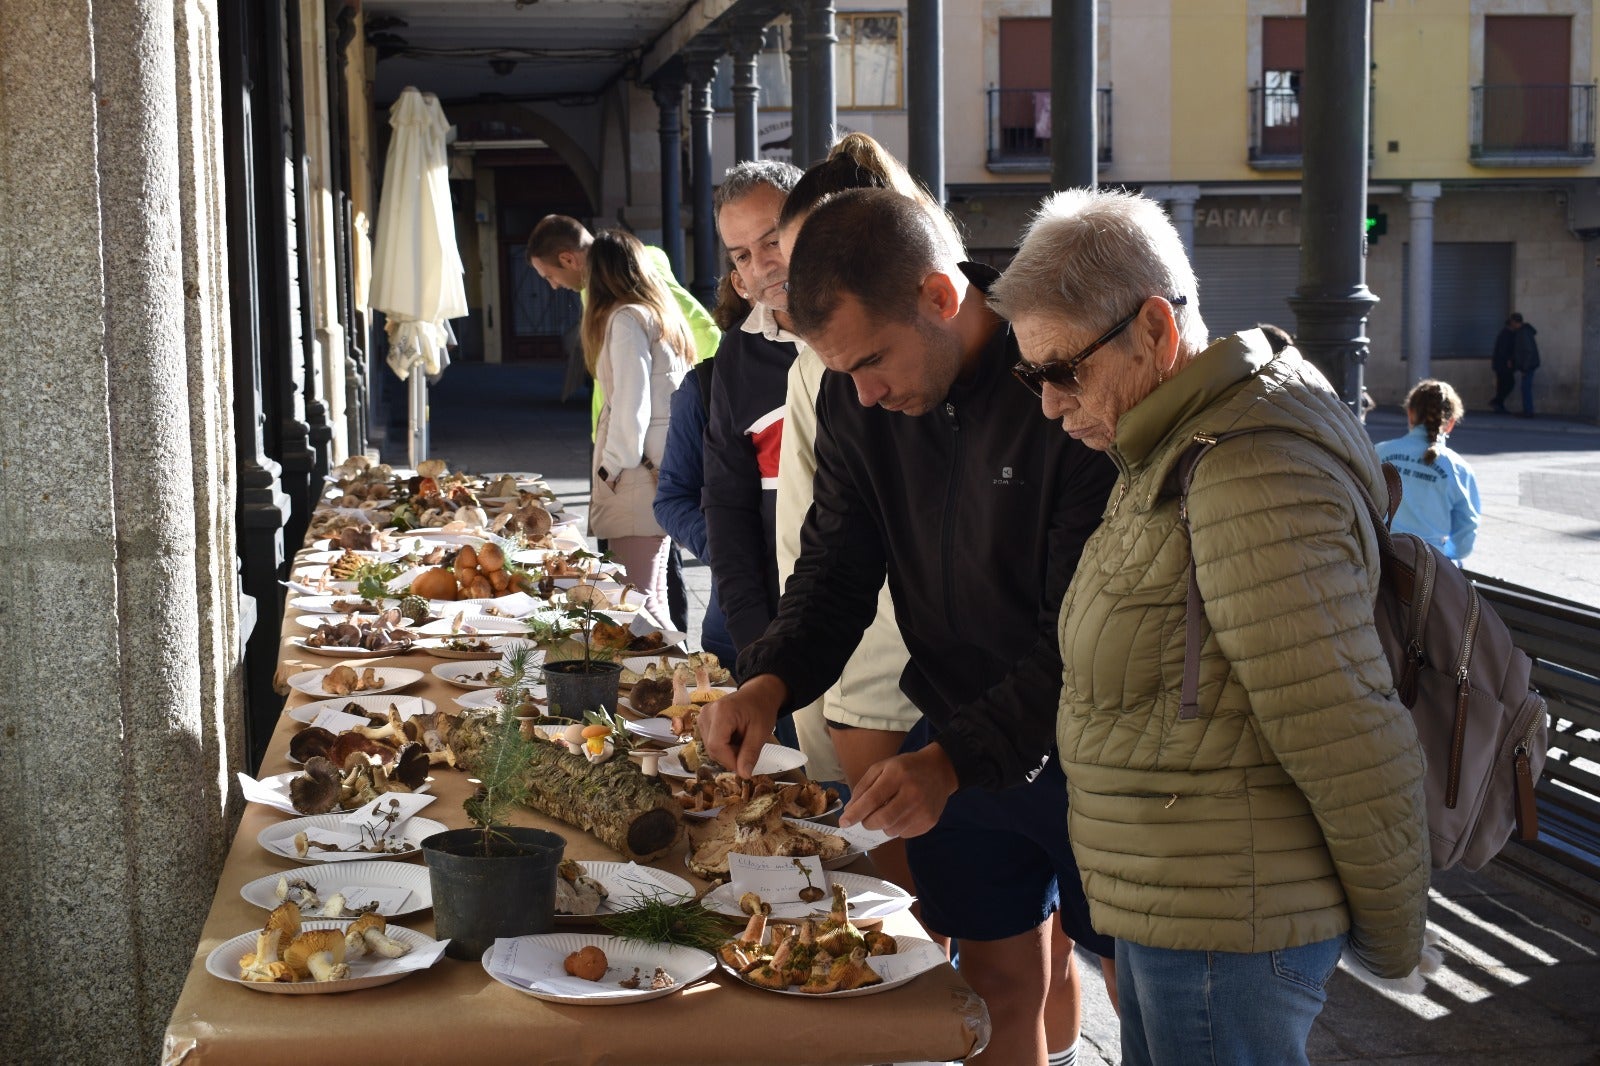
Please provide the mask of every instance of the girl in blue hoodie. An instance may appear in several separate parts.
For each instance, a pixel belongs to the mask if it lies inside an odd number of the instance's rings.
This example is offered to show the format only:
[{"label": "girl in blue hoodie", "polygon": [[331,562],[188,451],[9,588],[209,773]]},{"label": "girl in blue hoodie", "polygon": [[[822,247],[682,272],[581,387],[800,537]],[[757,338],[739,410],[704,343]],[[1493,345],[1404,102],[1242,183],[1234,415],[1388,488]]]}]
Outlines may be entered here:
[{"label": "girl in blue hoodie", "polygon": [[1446,446],[1447,437],[1465,411],[1457,392],[1446,382],[1430,379],[1419,382],[1407,395],[1406,406],[1410,430],[1405,436],[1376,445],[1381,460],[1394,464],[1402,476],[1403,495],[1393,526],[1394,531],[1417,534],[1458,563],[1471,552],[1481,519],[1481,504],[1476,478],[1468,462]]}]

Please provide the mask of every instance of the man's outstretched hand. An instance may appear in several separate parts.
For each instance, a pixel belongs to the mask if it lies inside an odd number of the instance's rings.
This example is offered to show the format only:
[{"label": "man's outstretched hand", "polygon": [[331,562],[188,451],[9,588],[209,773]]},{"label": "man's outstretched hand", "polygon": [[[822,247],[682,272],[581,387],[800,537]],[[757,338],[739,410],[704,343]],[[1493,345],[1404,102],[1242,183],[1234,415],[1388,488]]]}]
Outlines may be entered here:
[{"label": "man's outstretched hand", "polygon": [[954,768],[938,741],[915,752],[894,756],[872,765],[861,778],[840,818],[840,825],[846,827],[858,824],[897,837],[913,837],[928,832],[938,820],[948,799],[960,787]]},{"label": "man's outstretched hand", "polygon": [[786,685],[775,675],[763,674],[748,680],[735,692],[709,703],[700,711],[697,721],[698,732],[711,758],[735,771],[739,777],[746,778],[753,776],[761,752],[772,733],[787,693]]}]

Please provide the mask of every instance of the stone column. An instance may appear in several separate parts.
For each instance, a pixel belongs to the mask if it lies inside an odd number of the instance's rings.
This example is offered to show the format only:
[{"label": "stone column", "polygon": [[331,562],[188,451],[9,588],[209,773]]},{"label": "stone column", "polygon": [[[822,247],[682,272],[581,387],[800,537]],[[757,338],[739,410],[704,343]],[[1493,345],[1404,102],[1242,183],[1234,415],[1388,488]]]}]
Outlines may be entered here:
[{"label": "stone column", "polygon": [[735,163],[752,161],[759,156],[758,131],[758,111],[759,89],[757,73],[757,58],[763,46],[763,31],[761,26],[737,29],[730,37],[730,47],[732,59],[732,91],[734,111],[735,151]]},{"label": "stone column", "polygon": [[717,241],[713,211],[712,121],[714,113],[712,98],[712,82],[715,71],[715,56],[701,54],[686,64],[689,86],[689,109],[693,195],[693,228],[694,276],[690,291],[708,308],[715,302],[718,269],[716,249]]},{"label": "stone column", "polygon": [[226,383],[217,315],[226,297],[218,285],[215,147],[192,140],[207,124],[205,95],[213,90],[211,5],[189,0],[178,19],[170,0],[93,4],[78,0],[15,0],[0,7],[0,267],[7,296],[0,307],[7,342],[0,356],[0,552],[10,562],[0,579],[7,628],[0,652],[8,692],[0,707],[0,828],[9,846],[9,904],[0,913],[8,957],[0,1014],[7,1060],[22,1062],[156,1061],[167,1017],[191,962],[228,837],[222,789],[241,762],[219,726],[233,681],[231,542],[215,523],[228,520]]},{"label": "stone column", "polygon": [[1410,219],[1407,295],[1410,313],[1407,332],[1408,380],[1412,385],[1431,376],[1431,335],[1434,204],[1441,194],[1441,184],[1437,182],[1414,182],[1408,188]]},{"label": "stone column", "polygon": [[681,219],[682,182],[680,109],[683,97],[684,79],[681,65],[673,60],[658,73],[653,84],[653,95],[659,111],[658,130],[661,158],[662,247],[666,252],[674,274],[680,281],[685,277],[684,244]]},{"label": "stone column", "polygon": [[1098,162],[1096,108],[1096,20],[1094,0],[1052,0],[1051,77],[1051,188],[1095,187],[1098,182]]},{"label": "stone column", "polygon": [[945,199],[945,158],[943,92],[942,0],[908,0],[906,49],[907,123],[909,134],[909,170],[941,204]]},{"label": "stone column", "polygon": [[808,153],[809,149],[810,70],[807,37],[809,0],[791,0],[790,11],[789,51],[791,132],[790,137],[791,162],[803,168],[809,165]]},{"label": "stone column", "polygon": [[807,118],[807,131],[810,138],[805,166],[824,159],[835,137],[837,118],[835,78],[835,0],[811,0],[808,16],[807,36],[808,82],[810,106]]},{"label": "stone column", "polygon": [[1201,194],[1200,186],[1196,184],[1180,184],[1176,185],[1148,185],[1143,187],[1142,192],[1148,198],[1165,202],[1170,217],[1182,240],[1185,252],[1192,262],[1194,257],[1196,205]]},{"label": "stone column", "polygon": [[1303,183],[1301,237],[1301,284],[1289,302],[1297,317],[1296,346],[1323,371],[1345,402],[1359,413],[1364,367],[1371,343],[1365,334],[1366,315],[1378,301],[1365,284],[1365,221],[1371,6],[1335,0],[1307,0],[1306,68],[1302,76]]}]

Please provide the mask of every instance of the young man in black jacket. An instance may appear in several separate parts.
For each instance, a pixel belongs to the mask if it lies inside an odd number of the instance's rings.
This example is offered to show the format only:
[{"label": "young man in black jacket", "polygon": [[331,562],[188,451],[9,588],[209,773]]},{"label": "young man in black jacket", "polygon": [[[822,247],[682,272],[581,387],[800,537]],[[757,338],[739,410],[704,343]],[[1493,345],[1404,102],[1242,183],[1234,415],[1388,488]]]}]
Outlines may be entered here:
[{"label": "young man in black jacket", "polygon": [[1009,374],[1020,356],[1006,326],[985,304],[984,289],[996,274],[976,264],[954,264],[922,207],[887,190],[858,190],[824,201],[807,219],[790,258],[789,314],[829,369],[818,397],[816,498],[802,533],[802,551],[771,627],[739,657],[740,690],[703,710],[699,729],[712,755],[748,775],[778,715],[814,700],[838,675],[873,615],[878,589],[887,576],[910,658],[900,685],[926,717],[906,752],[868,769],[841,821],[905,837],[926,924],[960,941],[963,974],[990,1006],[995,1035],[985,1056],[1000,1062],[1043,1062],[1048,919],[1058,903],[1066,933],[1107,958],[1113,944],[1094,934],[1066,834],[1066,792],[1052,744],[1062,671],[1055,619],[1085,540],[1098,524],[1116,472],[1105,456],[1037,426],[1034,397]]}]

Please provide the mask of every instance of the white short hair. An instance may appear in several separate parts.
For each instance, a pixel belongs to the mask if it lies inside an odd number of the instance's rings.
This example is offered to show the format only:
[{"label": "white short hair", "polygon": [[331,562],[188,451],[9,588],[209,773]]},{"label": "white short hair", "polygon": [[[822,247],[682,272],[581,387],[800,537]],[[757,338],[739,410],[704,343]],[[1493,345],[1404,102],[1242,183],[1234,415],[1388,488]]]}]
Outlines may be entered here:
[{"label": "white short hair", "polygon": [[1045,199],[1033,215],[1016,257],[991,289],[989,298],[992,308],[1009,320],[1021,315],[1044,314],[1100,329],[1108,328],[1151,296],[1186,298],[1187,304],[1174,310],[1182,341],[1196,352],[1209,340],[1199,311],[1196,279],[1179,235],[1159,203],[1127,191],[1074,188],[1055,193]]}]

